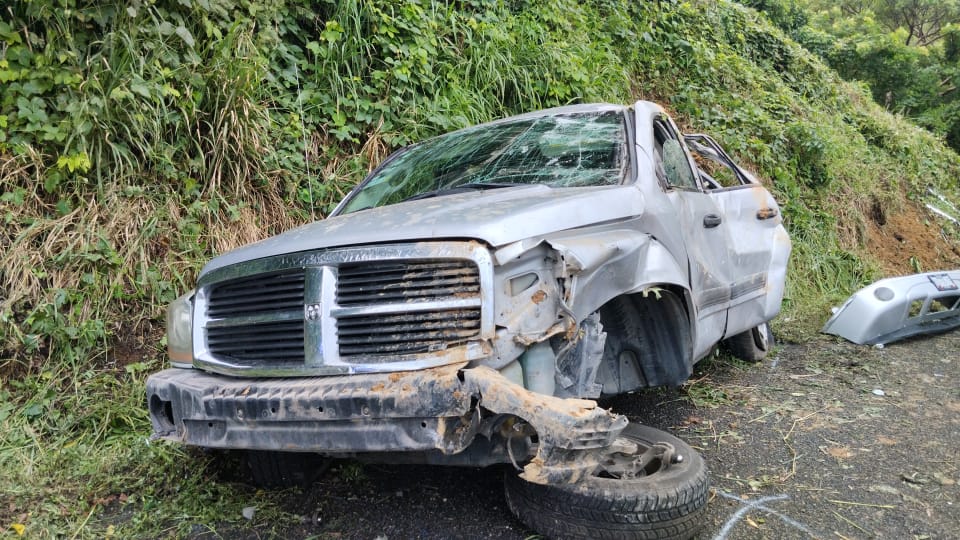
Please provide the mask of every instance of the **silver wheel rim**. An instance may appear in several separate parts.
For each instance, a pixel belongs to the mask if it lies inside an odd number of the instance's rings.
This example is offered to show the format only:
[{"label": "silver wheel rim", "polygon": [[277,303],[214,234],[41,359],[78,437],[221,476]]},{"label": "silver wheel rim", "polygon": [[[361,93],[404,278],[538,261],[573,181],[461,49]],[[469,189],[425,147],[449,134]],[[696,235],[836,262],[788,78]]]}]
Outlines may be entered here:
[{"label": "silver wheel rim", "polygon": [[754,340],[758,348],[763,351],[767,351],[769,346],[769,336],[770,332],[768,323],[764,323],[754,328]]}]

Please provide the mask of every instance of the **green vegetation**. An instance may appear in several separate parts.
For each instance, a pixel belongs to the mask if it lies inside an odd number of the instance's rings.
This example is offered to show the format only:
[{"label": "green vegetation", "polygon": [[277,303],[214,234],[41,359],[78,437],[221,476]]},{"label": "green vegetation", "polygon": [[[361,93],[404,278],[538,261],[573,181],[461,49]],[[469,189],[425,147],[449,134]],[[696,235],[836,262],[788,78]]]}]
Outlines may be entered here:
[{"label": "green vegetation", "polygon": [[744,4],[762,11],[785,32],[809,50],[816,53],[845,79],[861,81],[867,84],[875,101],[943,137],[954,150],[960,149],[960,14],[960,4],[954,0],[845,0],[839,2],[816,0],[742,0]]},{"label": "green vegetation", "polygon": [[861,86],[848,83],[757,12],[736,3],[712,0],[645,2],[614,0],[527,2],[332,2],[192,0],[125,2],[34,1],[15,2],[0,14],[0,258],[0,529],[23,524],[30,538],[181,535],[225,521],[243,522],[239,511],[253,495],[242,486],[217,481],[200,456],[147,440],[150,431],[142,401],[144,374],[162,366],[161,322],[164,305],[191,287],[199,267],[212,255],[322,215],[389,150],[444,131],[523,111],[575,102],[653,99],[669,108],[688,129],[707,132],[766,179],[782,204],[795,247],[785,308],[777,330],[795,340],[817,329],[830,306],[878,274],[879,262],[865,246],[870,221],[914,206],[932,186],[956,203],[960,158],[935,136],[878,106]]}]

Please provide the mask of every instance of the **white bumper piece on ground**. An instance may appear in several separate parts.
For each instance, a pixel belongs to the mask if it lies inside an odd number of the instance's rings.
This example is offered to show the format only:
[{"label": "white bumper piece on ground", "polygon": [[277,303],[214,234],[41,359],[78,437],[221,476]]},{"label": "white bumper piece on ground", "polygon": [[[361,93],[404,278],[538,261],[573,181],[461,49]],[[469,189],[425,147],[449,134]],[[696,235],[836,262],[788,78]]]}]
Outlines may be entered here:
[{"label": "white bumper piece on ground", "polygon": [[960,327],[960,268],[958,270],[917,274],[880,280],[856,292],[839,308],[827,322],[822,331],[826,333],[836,335],[858,344],[883,344],[919,334],[941,332]]}]

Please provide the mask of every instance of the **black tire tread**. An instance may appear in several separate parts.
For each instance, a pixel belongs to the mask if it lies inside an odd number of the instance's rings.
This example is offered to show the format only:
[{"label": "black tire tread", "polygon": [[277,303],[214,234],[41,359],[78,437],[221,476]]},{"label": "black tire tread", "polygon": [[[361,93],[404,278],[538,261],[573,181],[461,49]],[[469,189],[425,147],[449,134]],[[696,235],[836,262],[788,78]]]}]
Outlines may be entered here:
[{"label": "black tire tread", "polygon": [[754,333],[759,330],[755,327],[735,335],[723,341],[724,347],[735,357],[747,363],[759,363],[765,359],[769,351],[774,345],[773,335],[770,333],[768,339],[768,346],[766,350],[761,348],[757,345]]},{"label": "black tire tread", "polygon": [[[705,509],[709,490],[709,482],[702,458],[686,445],[671,436],[664,434],[689,459],[682,476],[670,477],[663,482],[639,479],[618,484],[610,484],[615,481],[597,479],[568,486],[547,486],[529,483],[508,471],[505,480],[505,489],[508,506],[519,519],[539,532],[558,539],[579,539],[596,538],[606,540],[640,539],[676,540],[691,538],[702,525],[701,516]],[[644,426],[646,432],[653,430]]]}]

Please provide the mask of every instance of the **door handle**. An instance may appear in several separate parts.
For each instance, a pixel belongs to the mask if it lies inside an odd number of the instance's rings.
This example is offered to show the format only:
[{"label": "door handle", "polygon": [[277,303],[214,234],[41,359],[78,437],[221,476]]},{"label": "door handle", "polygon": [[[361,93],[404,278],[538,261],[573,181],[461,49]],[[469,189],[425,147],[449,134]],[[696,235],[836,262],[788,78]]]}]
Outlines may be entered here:
[{"label": "door handle", "polygon": [[712,228],[716,227],[721,224],[722,218],[715,214],[706,214],[703,219],[703,224],[705,228]]},{"label": "door handle", "polygon": [[758,220],[763,220],[770,219],[778,215],[778,210],[774,208],[762,208],[757,211],[756,216]]}]

